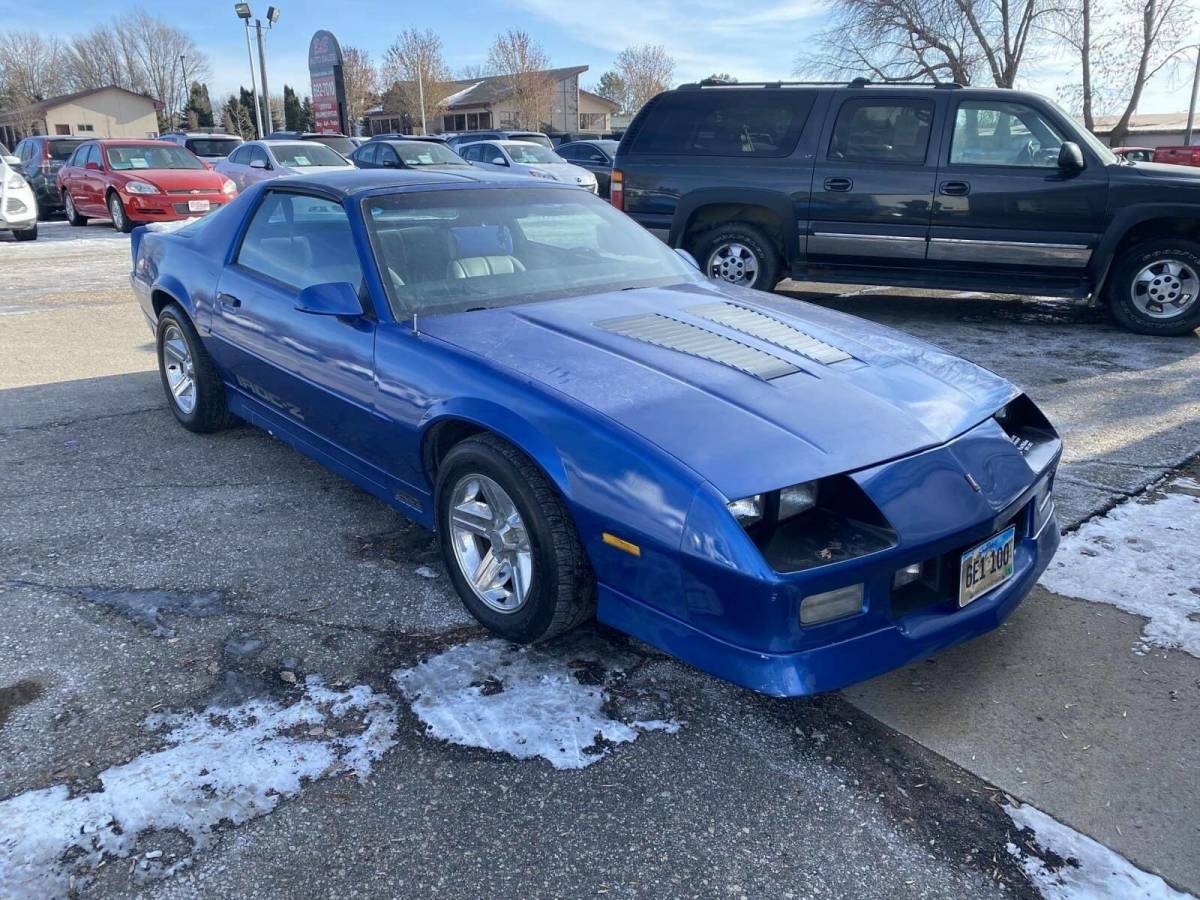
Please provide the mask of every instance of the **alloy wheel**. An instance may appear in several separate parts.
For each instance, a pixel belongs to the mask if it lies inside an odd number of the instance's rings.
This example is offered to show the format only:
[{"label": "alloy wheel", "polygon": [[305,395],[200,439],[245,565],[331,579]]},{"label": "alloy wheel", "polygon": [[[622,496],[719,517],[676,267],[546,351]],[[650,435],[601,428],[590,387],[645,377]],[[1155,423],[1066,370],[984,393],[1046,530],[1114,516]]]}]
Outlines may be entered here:
[{"label": "alloy wheel", "polygon": [[452,488],[450,507],[450,535],[454,558],[462,575],[478,599],[490,609],[500,613],[511,614],[522,608],[528,600],[533,574],[533,556],[528,532],[512,498],[496,481],[484,475],[473,474],[462,477]]},{"label": "alloy wheel", "polygon": [[196,407],[196,393],[194,363],[189,346],[180,328],[174,324],[169,324],[163,333],[162,354],[164,370],[173,402],[183,414],[190,415]]},{"label": "alloy wheel", "polygon": [[705,268],[709,278],[725,281],[732,284],[744,286],[752,286],[757,278],[760,266],[760,261],[754,252],[744,244],[736,242],[727,242],[717,246],[710,255]]},{"label": "alloy wheel", "polygon": [[1163,259],[1151,263],[1143,267],[1134,278],[1130,286],[1130,295],[1133,305],[1146,316],[1157,319],[1171,319],[1183,314],[1196,302],[1200,286],[1200,278],[1190,264],[1174,259]]},{"label": "alloy wheel", "polygon": [[125,215],[119,199],[116,194],[110,195],[109,206],[110,212],[114,226],[119,230],[123,230],[125,222]]}]

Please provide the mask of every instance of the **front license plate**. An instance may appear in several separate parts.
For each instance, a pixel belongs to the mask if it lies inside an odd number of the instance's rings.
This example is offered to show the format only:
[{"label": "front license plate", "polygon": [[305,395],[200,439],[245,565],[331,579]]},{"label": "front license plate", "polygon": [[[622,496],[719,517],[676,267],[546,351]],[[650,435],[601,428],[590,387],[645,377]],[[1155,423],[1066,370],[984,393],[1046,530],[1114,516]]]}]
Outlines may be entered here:
[{"label": "front license plate", "polygon": [[212,206],[209,200],[188,200],[188,207],[190,212],[208,212]]},{"label": "front license plate", "polygon": [[961,558],[959,601],[960,608],[967,605],[985,593],[1008,580],[1014,573],[1015,527],[1011,526],[1005,530],[964,553]]}]

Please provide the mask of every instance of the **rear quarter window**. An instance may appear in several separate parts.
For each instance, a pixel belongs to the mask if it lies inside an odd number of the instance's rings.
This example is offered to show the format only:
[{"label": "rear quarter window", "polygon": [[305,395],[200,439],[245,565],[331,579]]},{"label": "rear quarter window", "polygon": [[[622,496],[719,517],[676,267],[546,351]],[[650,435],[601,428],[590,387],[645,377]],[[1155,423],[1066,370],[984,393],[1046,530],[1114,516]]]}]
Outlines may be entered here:
[{"label": "rear quarter window", "polygon": [[707,89],[695,91],[675,91],[662,95],[646,113],[630,145],[630,153],[738,157],[781,157],[793,153],[814,102],[814,93],[789,89],[756,89],[752,91],[731,91],[724,89]]}]

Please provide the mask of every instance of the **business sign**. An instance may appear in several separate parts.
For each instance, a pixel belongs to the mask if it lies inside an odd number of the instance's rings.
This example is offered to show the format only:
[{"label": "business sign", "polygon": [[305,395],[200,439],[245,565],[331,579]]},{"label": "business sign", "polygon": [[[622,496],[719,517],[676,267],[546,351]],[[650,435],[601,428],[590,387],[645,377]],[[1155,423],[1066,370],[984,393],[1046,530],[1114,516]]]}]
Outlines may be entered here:
[{"label": "business sign", "polygon": [[316,32],[311,39],[308,58],[311,83],[311,92],[316,131],[322,133],[349,133],[345,112],[347,107],[342,69],[343,59],[339,43],[330,31],[322,30]]}]

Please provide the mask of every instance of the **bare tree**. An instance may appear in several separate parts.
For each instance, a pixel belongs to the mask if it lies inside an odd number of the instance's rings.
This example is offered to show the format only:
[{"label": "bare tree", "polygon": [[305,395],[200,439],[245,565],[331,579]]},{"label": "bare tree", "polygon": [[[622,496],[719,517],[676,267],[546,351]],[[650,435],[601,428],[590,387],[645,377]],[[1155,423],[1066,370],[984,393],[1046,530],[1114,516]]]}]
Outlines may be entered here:
[{"label": "bare tree", "polygon": [[57,37],[32,31],[10,31],[0,34],[0,106],[21,107],[64,93],[70,88],[64,73],[65,47]]},{"label": "bare tree", "polygon": [[487,65],[495,74],[504,76],[510,90],[511,101],[517,116],[516,128],[539,129],[549,120],[552,112],[554,81],[545,73],[550,64],[548,56],[539,43],[523,30],[511,29],[498,35],[490,48]]},{"label": "bare tree", "polygon": [[67,76],[73,90],[84,90],[112,85],[137,92],[147,92],[143,73],[135,53],[131,36],[125,30],[106,25],[100,25],[85,33],[72,38],[66,52]]},{"label": "bare tree", "polygon": [[[384,111],[389,114],[412,117],[414,126],[420,124],[423,112],[428,127],[440,113],[439,104],[451,90],[448,86],[452,79],[445,61],[440,37],[433,30],[410,28],[400,33],[384,55],[382,67],[383,82],[386,86],[383,99]],[[422,93],[425,106],[422,111]]]},{"label": "bare tree", "polygon": [[138,9],[115,20],[112,27],[132,46],[132,55],[137,61],[146,91],[164,105],[159,113],[160,127],[164,130],[175,127],[186,104],[187,93],[191,80],[205,80],[209,73],[207,58],[198,48],[186,32],[152,16],[144,10]]},{"label": "bare tree", "polygon": [[480,63],[476,64],[469,64],[461,66],[456,74],[456,79],[462,81],[477,81],[487,77],[492,74],[485,63]]},{"label": "bare tree", "polygon": [[651,98],[669,88],[674,73],[675,63],[663,46],[646,44],[625,48],[614,61],[614,71],[625,87],[626,111],[633,115]]},{"label": "bare tree", "polygon": [[368,52],[358,47],[347,46],[342,49],[343,59],[343,74],[347,103],[347,120],[352,131],[365,115],[366,111],[379,100],[379,74],[372,62]]}]

